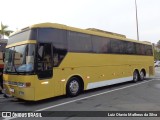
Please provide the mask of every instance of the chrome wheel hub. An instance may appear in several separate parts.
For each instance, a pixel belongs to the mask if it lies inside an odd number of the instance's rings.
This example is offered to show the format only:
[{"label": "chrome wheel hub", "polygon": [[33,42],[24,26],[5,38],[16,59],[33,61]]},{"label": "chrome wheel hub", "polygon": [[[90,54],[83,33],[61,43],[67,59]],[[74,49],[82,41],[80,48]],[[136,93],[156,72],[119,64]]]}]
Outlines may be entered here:
[{"label": "chrome wheel hub", "polygon": [[142,71],[140,74],[141,80],[145,79],[144,78],[144,73]]},{"label": "chrome wheel hub", "polygon": [[76,94],[78,92],[79,88],[79,83],[75,80],[73,80],[70,84],[69,88],[71,93],[74,94]]}]

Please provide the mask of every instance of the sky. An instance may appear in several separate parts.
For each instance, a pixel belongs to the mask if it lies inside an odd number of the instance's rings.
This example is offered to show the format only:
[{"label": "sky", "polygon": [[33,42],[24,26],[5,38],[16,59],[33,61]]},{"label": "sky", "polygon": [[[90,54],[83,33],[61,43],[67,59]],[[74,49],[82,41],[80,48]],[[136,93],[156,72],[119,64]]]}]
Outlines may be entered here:
[{"label": "sky", "polygon": [[[28,26],[39,23],[47,22],[63,24],[70,26],[84,29],[89,28],[95,28],[117,33],[125,35],[129,38],[137,40],[136,19],[135,4],[135,0],[0,0],[0,20],[3,24],[8,25],[10,30],[16,31],[17,29],[21,29]],[[160,7],[160,0],[137,0],[138,19],[139,31],[139,37],[140,41],[148,41],[153,43],[157,43],[160,38],[160,13],[159,15]]]}]

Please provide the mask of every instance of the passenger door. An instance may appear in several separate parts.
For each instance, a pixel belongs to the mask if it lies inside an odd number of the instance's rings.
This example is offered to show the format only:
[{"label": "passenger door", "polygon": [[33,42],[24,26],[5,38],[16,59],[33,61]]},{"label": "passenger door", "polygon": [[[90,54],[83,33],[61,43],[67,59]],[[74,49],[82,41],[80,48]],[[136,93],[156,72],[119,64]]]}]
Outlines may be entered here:
[{"label": "passenger door", "polygon": [[36,60],[36,67],[35,65],[37,77],[38,78],[35,82],[35,99],[38,100],[42,99],[49,98],[54,95],[53,94],[52,92],[49,92],[53,90],[52,84],[53,68],[53,64],[52,59],[53,59],[52,54],[52,44],[50,43],[40,43],[37,45]]}]

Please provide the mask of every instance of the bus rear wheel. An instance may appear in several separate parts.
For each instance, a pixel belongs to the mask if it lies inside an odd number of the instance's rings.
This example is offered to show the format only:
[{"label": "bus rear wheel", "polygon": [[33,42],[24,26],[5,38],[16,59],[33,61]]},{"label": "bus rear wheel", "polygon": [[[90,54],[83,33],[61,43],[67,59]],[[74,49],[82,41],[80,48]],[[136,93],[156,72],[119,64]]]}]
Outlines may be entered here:
[{"label": "bus rear wheel", "polygon": [[71,78],[70,78],[67,84],[66,89],[67,96],[73,97],[78,95],[79,94],[81,89],[80,88],[80,82],[78,78],[77,77],[73,77]]},{"label": "bus rear wheel", "polygon": [[138,73],[139,72],[135,70],[133,74],[133,82],[137,83],[135,82],[137,82],[139,77]]},{"label": "bus rear wheel", "polygon": [[142,70],[140,73],[140,79],[142,82],[145,78],[145,74]]}]

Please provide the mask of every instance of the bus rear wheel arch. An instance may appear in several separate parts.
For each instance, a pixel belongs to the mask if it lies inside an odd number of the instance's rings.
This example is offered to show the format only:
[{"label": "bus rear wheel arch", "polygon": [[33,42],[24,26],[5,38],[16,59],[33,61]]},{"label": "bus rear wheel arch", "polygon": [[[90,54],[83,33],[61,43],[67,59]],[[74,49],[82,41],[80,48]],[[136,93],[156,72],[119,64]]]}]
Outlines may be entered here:
[{"label": "bus rear wheel arch", "polygon": [[84,89],[84,84],[82,78],[78,76],[75,76],[71,77],[68,81],[66,85],[66,92],[67,96],[74,97],[80,94]]}]

